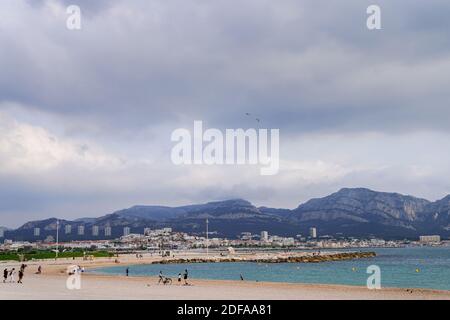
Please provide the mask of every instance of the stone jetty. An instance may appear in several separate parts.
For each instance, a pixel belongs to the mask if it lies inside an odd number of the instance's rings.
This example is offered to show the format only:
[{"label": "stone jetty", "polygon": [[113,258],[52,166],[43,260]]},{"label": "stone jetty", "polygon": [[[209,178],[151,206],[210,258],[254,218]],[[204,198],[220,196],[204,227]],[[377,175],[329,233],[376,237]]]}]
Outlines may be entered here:
[{"label": "stone jetty", "polygon": [[371,258],[376,256],[376,252],[328,252],[320,253],[300,252],[302,253],[276,254],[259,254],[235,256],[219,256],[203,257],[181,258],[166,258],[152,262],[152,264],[170,264],[193,263],[213,263],[236,262],[276,263],[317,263],[329,261],[338,261],[360,259]]}]

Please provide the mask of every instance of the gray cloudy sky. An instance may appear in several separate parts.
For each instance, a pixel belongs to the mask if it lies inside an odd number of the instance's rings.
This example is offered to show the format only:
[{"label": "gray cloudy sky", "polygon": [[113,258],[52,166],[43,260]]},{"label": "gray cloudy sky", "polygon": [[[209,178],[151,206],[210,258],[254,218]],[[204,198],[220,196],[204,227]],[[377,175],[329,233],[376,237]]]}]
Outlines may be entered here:
[{"label": "gray cloudy sky", "polygon": [[[95,0],[1,0],[0,5],[0,225],[17,226],[26,221],[54,216],[69,218],[100,215],[136,204],[159,204],[174,205],[238,197],[246,198],[257,205],[293,208],[309,198],[323,196],[340,188],[358,186],[410,194],[434,200],[450,194],[449,109],[450,93],[450,2],[446,0],[279,0]],[[255,127],[256,123],[246,111],[261,119],[261,128],[280,128],[281,168],[277,176],[259,176],[259,166],[175,166],[170,162],[171,132],[178,127],[192,128],[194,120],[203,120],[205,126],[222,129]],[[382,30],[370,31],[366,28],[366,7],[376,3],[382,8]],[[82,30],[71,31],[66,28],[66,6],[78,4],[82,11]]]}]

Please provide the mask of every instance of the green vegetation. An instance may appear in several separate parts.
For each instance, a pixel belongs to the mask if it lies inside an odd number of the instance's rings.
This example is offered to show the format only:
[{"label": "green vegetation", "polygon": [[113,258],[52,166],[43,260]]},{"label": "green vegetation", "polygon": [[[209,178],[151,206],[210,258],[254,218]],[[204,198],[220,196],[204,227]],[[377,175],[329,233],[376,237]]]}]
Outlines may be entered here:
[{"label": "green vegetation", "polygon": [[[28,261],[34,259],[55,259],[55,252],[48,250],[34,250],[24,251],[20,250],[18,251],[0,252],[0,261],[10,260],[19,261],[23,260]],[[67,251],[58,253],[58,258],[76,258],[83,257],[84,255],[88,256],[101,257],[110,257],[114,255],[110,252],[104,251],[96,251],[88,250],[84,251],[80,250],[74,250],[72,251]]]}]

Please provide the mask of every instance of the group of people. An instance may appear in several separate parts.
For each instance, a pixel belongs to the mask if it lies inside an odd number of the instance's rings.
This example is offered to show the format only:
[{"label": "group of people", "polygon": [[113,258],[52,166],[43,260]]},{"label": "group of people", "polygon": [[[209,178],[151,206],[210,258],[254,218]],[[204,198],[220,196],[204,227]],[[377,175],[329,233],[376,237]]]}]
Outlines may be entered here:
[{"label": "group of people", "polygon": [[[178,284],[181,285],[182,281],[183,278],[184,280],[184,285],[189,285],[188,280],[188,278],[189,274],[187,269],[184,269],[186,270],[182,273],[179,273],[178,276]],[[164,276],[161,270],[159,273],[159,279],[158,284],[162,283],[165,284],[171,284],[172,282],[173,281],[169,278]]]},{"label": "group of people", "polygon": [[17,283],[18,283],[22,284],[22,280],[24,276],[25,270],[27,266],[28,265],[22,264],[18,272],[17,272],[15,268],[13,268],[9,270],[6,268],[4,269],[3,274],[3,283],[10,282],[10,283],[14,283],[16,282],[15,278],[17,273],[18,275],[18,279]]},{"label": "group of people", "polygon": [[85,271],[84,267],[82,267],[78,265],[72,265],[67,268],[67,274],[70,275],[80,274],[84,272]]}]

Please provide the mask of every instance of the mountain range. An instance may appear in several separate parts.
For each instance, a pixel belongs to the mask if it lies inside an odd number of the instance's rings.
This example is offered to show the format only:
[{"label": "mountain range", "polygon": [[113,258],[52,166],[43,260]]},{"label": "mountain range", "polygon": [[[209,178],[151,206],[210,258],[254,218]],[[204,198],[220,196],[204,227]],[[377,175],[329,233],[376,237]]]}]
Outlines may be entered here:
[{"label": "mountain range", "polygon": [[[241,199],[235,199],[176,207],[160,206],[135,206],[95,218],[82,218],[71,221],[59,219],[61,241],[96,239],[109,239],[121,237],[124,227],[129,227],[132,233],[143,233],[144,228],[155,228],[170,227],[177,231],[200,235],[205,235],[205,223],[208,218],[211,236],[232,238],[236,238],[243,232],[259,233],[264,230],[276,235],[287,236],[308,235],[309,227],[316,227],[320,236],[327,235],[337,237],[379,237],[387,239],[415,239],[422,234],[437,234],[445,238],[450,237],[450,195],[440,200],[433,202],[423,199],[396,193],[379,192],[363,188],[344,188],[324,198],[311,199],[294,209],[286,209],[263,207],[257,207],[248,201]],[[16,240],[39,240],[51,235],[56,236],[57,218],[50,219],[28,222],[16,230],[5,230],[5,238]],[[93,236],[92,231],[93,226],[98,227],[99,235]],[[83,235],[78,235],[78,229],[81,225],[85,231]],[[112,235],[105,236],[105,230],[109,226]],[[40,228],[39,237],[34,234],[34,228]],[[66,225],[70,225],[71,232],[66,234]]]}]

